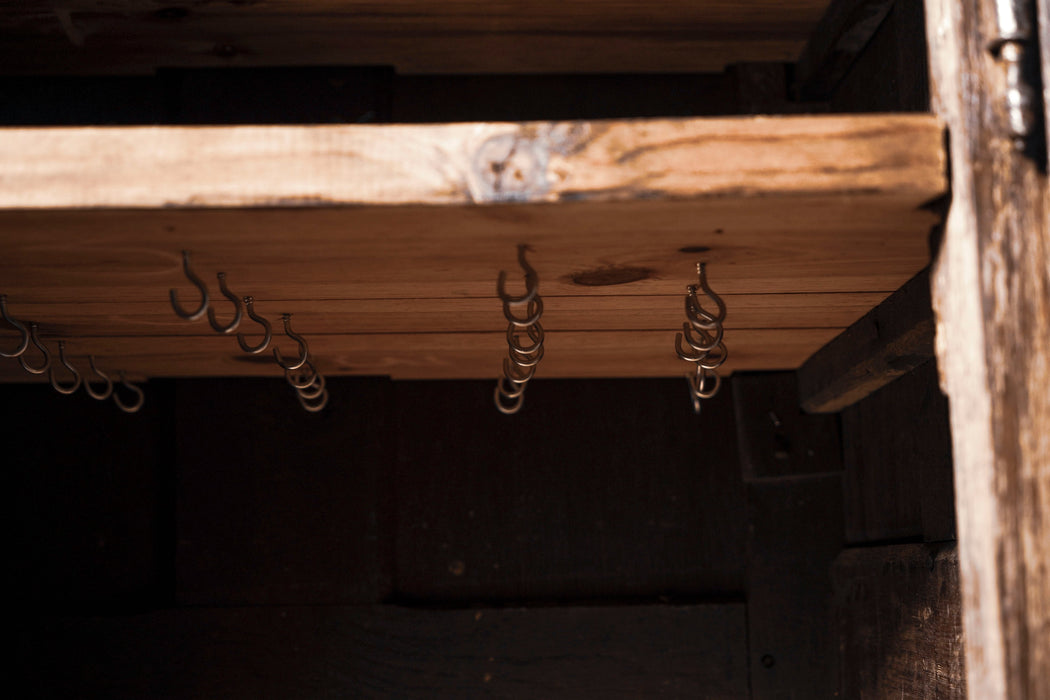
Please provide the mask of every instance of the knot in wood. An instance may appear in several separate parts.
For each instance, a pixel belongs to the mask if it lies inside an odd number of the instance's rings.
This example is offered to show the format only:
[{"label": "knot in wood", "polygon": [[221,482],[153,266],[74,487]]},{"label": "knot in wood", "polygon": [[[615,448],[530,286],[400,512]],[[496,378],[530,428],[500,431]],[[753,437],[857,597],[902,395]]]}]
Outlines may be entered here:
[{"label": "knot in wood", "polygon": [[544,195],[548,190],[547,170],[548,156],[546,151],[533,140],[517,134],[503,134],[489,139],[478,148],[474,166],[478,191],[474,192],[475,199],[482,201],[528,201]]}]

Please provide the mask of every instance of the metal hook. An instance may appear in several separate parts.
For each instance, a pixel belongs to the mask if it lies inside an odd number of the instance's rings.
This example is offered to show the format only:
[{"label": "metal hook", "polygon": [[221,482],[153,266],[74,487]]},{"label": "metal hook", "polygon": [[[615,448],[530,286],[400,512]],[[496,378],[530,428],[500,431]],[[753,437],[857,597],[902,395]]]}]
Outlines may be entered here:
[{"label": "metal hook", "polygon": [[11,353],[0,351],[0,357],[11,358],[18,357],[23,354],[28,347],[29,341],[29,333],[23,324],[9,315],[7,307],[7,298],[6,294],[0,294],[0,315],[12,326],[21,333],[22,338],[19,345],[15,351]]},{"label": "metal hook", "polygon": [[541,346],[531,354],[523,354],[511,348],[508,353],[511,361],[518,366],[524,368],[537,366],[544,355],[544,348]]},{"label": "metal hook", "polygon": [[510,305],[504,304],[503,308],[505,317],[513,326],[522,327],[526,327],[537,323],[541,317],[543,312],[543,305],[542,298],[537,297],[528,303],[527,312],[529,314],[526,318],[522,319],[515,317],[511,310]]},{"label": "metal hook", "polygon": [[292,330],[290,324],[291,314],[286,313],[282,315],[285,333],[298,343],[300,351],[300,358],[296,361],[285,363],[278,347],[274,347],[273,352],[275,360],[279,366],[286,370],[295,370],[300,368],[306,363],[309,356],[309,348],[307,342],[303,337]]},{"label": "metal hook", "polygon": [[228,334],[233,332],[239,325],[243,316],[240,299],[229,290],[226,284],[226,274],[220,271],[217,275],[221,294],[232,302],[235,307],[235,314],[232,320],[229,324],[224,326],[218,323],[214,310],[209,306],[207,313],[210,324],[215,331],[222,334]]},{"label": "metal hook", "polygon": [[112,397],[119,409],[126,413],[137,413],[142,407],[144,403],[144,393],[138,386],[131,384],[126,378],[124,370],[119,371],[120,382],[123,386],[137,395],[137,401],[133,404],[129,405],[123,403],[116,391],[112,391]]},{"label": "metal hook", "polygon": [[73,394],[81,385],[82,378],[78,371],[74,368],[66,358],[64,353],[65,341],[58,341],[59,353],[59,357],[61,364],[67,368],[74,376],[74,383],[69,387],[63,387],[56,382],[54,372],[55,366],[51,363],[48,369],[49,380],[53,388],[58,392],[65,395]]},{"label": "metal hook", "polygon": [[519,297],[512,297],[505,292],[506,272],[500,271],[497,283],[497,293],[504,304],[517,305],[529,303],[535,298],[538,291],[538,276],[536,272],[526,260],[527,245],[518,244],[518,260],[519,264],[525,272],[526,288],[526,294]]},{"label": "metal hook", "polygon": [[101,401],[110,397],[113,392],[113,383],[111,378],[106,374],[97,369],[93,355],[89,355],[89,363],[93,373],[104,380],[105,384],[105,389],[98,393],[92,388],[88,379],[84,378],[83,383],[85,391],[94,399]]},{"label": "metal hook", "polygon": [[501,382],[498,382],[493,395],[496,408],[504,415],[512,415],[517,413],[521,409],[524,399],[524,392],[517,393],[514,403],[507,405],[502,401]]},{"label": "metal hook", "polygon": [[179,304],[177,290],[173,288],[169,290],[171,304],[176,315],[187,320],[194,321],[204,315],[209,305],[209,292],[202,280],[192,271],[189,251],[182,251],[184,274],[193,285],[197,287],[201,295],[200,305],[194,311],[187,311]]},{"label": "metal hook", "polygon": [[519,365],[512,362],[505,357],[503,361],[504,376],[513,383],[525,385],[534,375],[537,362],[529,365]]},{"label": "metal hook", "polygon": [[514,331],[518,330],[513,323],[509,325],[506,334],[508,345],[515,351],[521,354],[528,355],[533,353],[541,349],[544,339],[544,332],[540,324],[537,322],[527,327],[527,334],[534,344],[527,346],[523,346],[519,343],[518,338]]},{"label": "metal hook", "polygon": [[255,313],[254,308],[254,297],[250,296],[244,296],[243,301],[246,308],[248,316],[254,321],[263,326],[264,332],[264,337],[260,344],[253,346],[249,346],[246,341],[243,333],[238,333],[237,338],[240,347],[246,352],[250,354],[258,354],[264,351],[268,346],[272,337],[272,328],[270,322]]},{"label": "metal hook", "polygon": [[18,357],[19,363],[26,372],[37,375],[45,373],[50,368],[51,360],[50,354],[46,347],[40,340],[38,334],[38,325],[34,322],[30,322],[30,336],[33,344],[42,354],[44,358],[43,364],[39,367],[32,367],[26,361],[24,353]]},{"label": "metal hook", "polygon": [[[707,281],[706,272],[706,263],[700,262],[697,265],[698,282],[705,295],[709,297],[716,304],[718,311],[717,315],[713,315],[703,309],[695,293],[695,287],[689,287],[690,297],[693,303],[696,312],[712,322],[717,323],[722,323],[726,315],[726,306],[723,300],[710,287]],[[689,305],[687,301],[687,313],[689,310]]]},{"label": "metal hook", "polygon": [[[314,379],[308,387],[297,388],[298,395],[303,399],[312,400],[321,395],[325,390],[326,379],[321,373],[315,373]],[[316,387],[314,386],[316,382]]]},{"label": "metal hook", "polygon": [[285,376],[286,380],[293,388],[300,389],[305,389],[313,385],[318,373],[312,362],[312,360],[308,358],[307,362],[302,367],[309,367],[310,373],[305,375],[297,370],[302,369],[301,367],[294,370],[285,370]]},{"label": "metal hook", "polygon": [[[686,377],[695,398],[700,399],[708,399],[714,397],[717,393],[721,384],[721,377],[715,372],[698,365],[695,375]],[[713,379],[713,385],[709,388],[705,388],[708,378]]]},{"label": "metal hook", "polygon": [[328,401],[328,393],[326,389],[320,393],[321,399],[318,403],[314,404],[311,403],[297,392],[297,396],[300,403],[305,410],[312,413],[319,412],[324,409]]}]

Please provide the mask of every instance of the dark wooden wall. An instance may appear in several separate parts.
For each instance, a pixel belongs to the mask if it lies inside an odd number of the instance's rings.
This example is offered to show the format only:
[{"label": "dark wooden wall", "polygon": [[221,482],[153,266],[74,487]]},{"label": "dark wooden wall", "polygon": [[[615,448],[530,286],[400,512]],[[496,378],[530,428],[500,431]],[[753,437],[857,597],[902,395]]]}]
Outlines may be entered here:
[{"label": "dark wooden wall", "polygon": [[[4,576],[16,602],[14,677],[36,697],[537,697],[705,697],[709,698],[964,697],[947,417],[932,361],[835,416],[809,416],[800,411],[794,373],[738,375],[695,417],[682,381],[535,381],[520,416],[502,417],[492,408],[490,382],[393,383],[381,378],[332,379],[329,410],[306,415],[280,380],[151,381],[144,411],[132,417],[80,394],[65,398],[42,386],[0,386],[0,423],[10,544]],[[364,122],[580,118],[928,109],[920,0],[839,0],[840,6],[887,6],[877,33],[852,56],[817,59],[805,77],[786,64],[742,64],[720,75],[451,77],[405,78],[383,68],[256,69],[241,71],[162,71],[150,78],[0,79],[0,123],[21,124]],[[827,92],[806,93],[803,77]]]}]

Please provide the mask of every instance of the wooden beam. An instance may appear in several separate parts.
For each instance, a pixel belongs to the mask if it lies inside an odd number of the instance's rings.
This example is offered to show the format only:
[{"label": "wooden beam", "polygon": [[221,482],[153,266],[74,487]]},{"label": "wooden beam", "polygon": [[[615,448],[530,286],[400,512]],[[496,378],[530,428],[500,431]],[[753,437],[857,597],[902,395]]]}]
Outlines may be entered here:
[{"label": "wooden beam", "polygon": [[927,0],[927,36],[930,46],[935,110],[949,124],[953,201],[932,276],[941,382],[950,402],[969,695],[982,700],[1050,698],[1050,517],[1050,340],[1050,211],[1045,170],[1015,146],[1005,127],[1005,73],[987,50],[995,35],[995,4],[990,0]]},{"label": "wooden beam", "polygon": [[798,370],[800,405],[807,411],[817,413],[837,412],[859,401],[890,382],[933,358],[934,325],[930,303],[929,276],[925,270],[809,358]]},{"label": "wooden beam", "polygon": [[429,74],[536,73],[718,72],[731,63],[747,60],[793,61],[819,19],[826,0],[782,2],[748,0],[695,3],[688,0],[629,0],[613,4],[584,0],[461,0],[439,3],[428,0],[322,0],[158,5],[150,0],[115,0],[102,6],[90,0],[76,0],[57,7],[46,0],[6,3],[0,18],[0,67],[11,74],[59,74],[148,73],[157,67],[350,65],[393,66],[401,73]]},{"label": "wooden beam", "polygon": [[926,115],[841,117],[727,118],[598,122],[468,123],[450,125],[10,128],[0,131],[0,209],[42,208],[247,207],[362,205],[439,205],[508,202],[624,201],[641,198],[691,198],[733,195],[820,194],[903,194],[919,204],[943,192],[945,164],[938,121]]},{"label": "wooden beam", "polygon": [[835,613],[843,697],[864,699],[899,698],[964,700],[967,696],[958,563],[955,545],[906,545],[846,549],[838,556],[832,568]]},{"label": "wooden beam", "polygon": [[891,10],[894,0],[833,0],[811,36],[797,62],[794,91],[799,99],[811,101],[827,100],[832,96],[838,84],[844,77]]},{"label": "wooden beam", "polygon": [[[838,309],[827,293],[858,294],[869,302],[898,286],[926,262],[925,232],[935,219],[922,205],[943,192],[945,182],[940,123],[927,115],[897,116],[706,119],[383,126],[0,129],[0,276],[12,315],[39,323],[46,337],[68,336],[146,376],[250,374],[262,369],[218,351],[209,367],[206,357],[221,339],[210,337],[177,353],[139,338],[210,333],[203,324],[175,324],[166,298],[173,287],[186,298],[197,293],[183,276],[180,250],[191,250],[194,270],[209,283],[219,314],[231,306],[217,295],[215,273],[224,272],[235,295],[253,295],[263,316],[296,313],[300,332],[319,337],[316,348],[338,371],[424,377],[486,376],[473,363],[453,372],[450,363],[498,350],[496,339],[505,325],[494,292],[499,270],[517,271],[516,245],[527,244],[547,307],[553,346],[588,350],[572,361],[549,360],[552,376],[669,376],[682,372],[669,348],[684,319],[682,296],[699,260],[707,261],[712,286],[732,302],[726,327],[737,335],[727,368],[792,368],[856,314],[856,306]],[[426,348],[440,347],[439,356],[420,362],[408,335],[437,333],[439,338],[416,338]],[[484,334],[457,342],[451,335],[464,330]],[[784,341],[759,348],[756,339]]]},{"label": "wooden beam", "polygon": [[361,606],[263,607],[176,610],[121,618],[52,618],[20,620],[14,624],[21,643],[13,662],[15,683],[45,697],[169,698],[232,697],[348,697],[367,698],[502,697],[560,699],[595,694],[603,698],[684,697],[742,700],[748,697],[745,616],[743,604],[722,605],[440,610]]}]

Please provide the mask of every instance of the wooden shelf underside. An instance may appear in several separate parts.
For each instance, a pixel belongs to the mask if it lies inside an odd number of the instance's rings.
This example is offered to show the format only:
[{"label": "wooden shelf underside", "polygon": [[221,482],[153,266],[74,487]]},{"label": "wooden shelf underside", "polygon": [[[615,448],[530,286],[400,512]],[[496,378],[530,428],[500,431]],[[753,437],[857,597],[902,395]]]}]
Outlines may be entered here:
[{"label": "wooden shelf underside", "polygon": [[[639,121],[557,124],[470,124],[427,127],[305,127],[0,129],[0,287],[14,316],[39,323],[44,338],[66,338],[72,356],[96,355],[100,365],[142,376],[276,375],[276,364],[240,353],[233,339],[214,334],[206,323],[177,320],[166,299],[173,286],[189,305],[196,293],[182,276],[180,250],[192,250],[194,269],[208,283],[221,320],[232,307],[219,296],[214,274],[225,271],[232,291],[256,296],[258,311],[275,323],[288,311],[327,374],[388,374],[397,378],[494,377],[507,347],[495,277],[506,269],[513,292],[522,289],[515,247],[527,243],[545,303],[546,354],[537,377],[675,376],[689,368],[671,351],[675,332],[684,320],[682,297],[700,259],[707,262],[711,284],[727,301],[728,370],[793,368],[926,265],[933,214],[922,206],[945,192],[940,124],[927,115]],[[2,360],[0,381],[30,381],[13,360]],[[0,340],[10,346],[14,334],[3,329]],[[289,354],[296,349],[286,337],[280,346]]]}]

